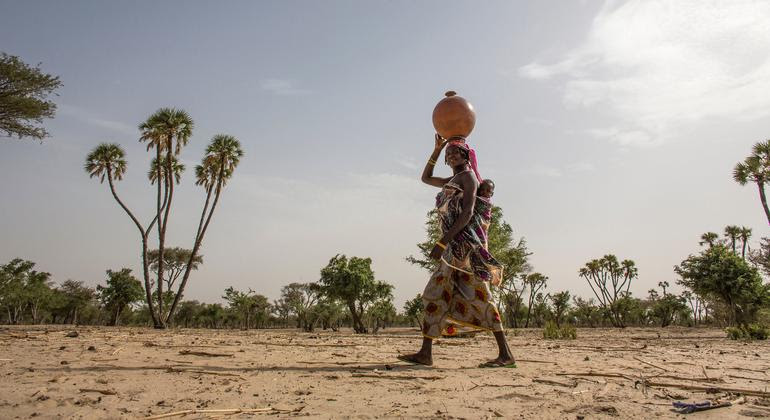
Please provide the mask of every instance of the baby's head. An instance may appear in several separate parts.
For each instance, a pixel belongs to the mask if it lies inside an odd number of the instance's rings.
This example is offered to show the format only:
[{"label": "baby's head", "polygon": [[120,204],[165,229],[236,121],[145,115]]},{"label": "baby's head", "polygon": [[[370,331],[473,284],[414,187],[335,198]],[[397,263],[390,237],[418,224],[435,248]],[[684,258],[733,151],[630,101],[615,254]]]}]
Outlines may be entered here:
[{"label": "baby's head", "polygon": [[478,194],[479,196],[487,198],[491,198],[494,194],[495,184],[491,179],[484,179],[481,183],[479,187]]}]

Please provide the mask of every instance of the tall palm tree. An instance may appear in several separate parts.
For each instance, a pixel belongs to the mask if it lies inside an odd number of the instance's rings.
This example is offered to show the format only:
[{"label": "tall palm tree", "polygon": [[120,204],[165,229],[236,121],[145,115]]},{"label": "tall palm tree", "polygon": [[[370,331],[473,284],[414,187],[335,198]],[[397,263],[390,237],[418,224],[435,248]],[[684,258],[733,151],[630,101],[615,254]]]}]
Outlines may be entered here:
[{"label": "tall palm tree", "polygon": [[[223,188],[231,177],[243,154],[240,142],[234,137],[229,135],[220,134],[213,137],[211,143],[207,146],[205,155],[201,164],[196,167],[196,184],[203,186],[206,192],[206,198],[204,206],[191,255],[191,261],[197,254],[218,202]],[[182,297],[184,289],[190,274],[192,265],[188,263],[177,293],[168,314],[167,322],[171,321],[175,310]],[[208,207],[212,194],[214,198],[210,210]]]},{"label": "tall palm tree", "polygon": [[[148,150],[154,148],[156,153],[155,160],[156,180],[161,180],[157,185],[157,203],[156,207],[158,223],[158,243],[159,261],[158,280],[157,285],[159,314],[163,313],[163,270],[164,258],[165,240],[168,218],[174,194],[174,183],[171,177],[175,174],[174,165],[175,161],[174,157],[180,153],[182,147],[188,143],[194,124],[192,119],[185,111],[172,108],[161,108],[153,114],[143,123],[139,127],[141,131],[140,141],[148,141]],[[161,170],[161,166],[165,166],[165,171]],[[158,165],[159,161],[165,165]]]},{"label": "tall palm tree", "polygon": [[746,255],[746,251],[748,240],[751,237],[752,233],[752,229],[744,226],[739,229],[739,236],[742,242],[742,257],[745,261]]},{"label": "tall palm tree", "polygon": [[770,209],[768,206],[764,186],[770,179],[770,140],[766,140],[755,144],[752,149],[752,154],[746,158],[743,162],[736,164],[733,173],[733,179],[741,185],[745,185],[749,182],[756,183],[759,193],[761,202],[769,224],[770,224]]},{"label": "tall palm tree", "polygon": [[[158,179],[167,179],[166,172],[168,168],[165,162],[165,157],[161,158],[159,165],[157,158],[153,158],[150,165],[150,169],[148,172],[148,178],[153,186]],[[171,166],[172,172],[172,177],[177,185],[180,183],[182,174],[186,168],[184,164],[178,162],[177,157],[172,157],[172,162]]]},{"label": "tall palm tree", "polygon": [[707,232],[703,234],[702,233],[701,240],[699,243],[700,246],[702,246],[707,243],[709,248],[713,247],[717,242],[719,238],[718,234],[714,232]]},{"label": "tall palm tree", "polygon": [[736,243],[739,236],[740,236],[741,228],[737,226],[733,225],[725,226],[724,234],[726,238],[730,241],[732,248],[734,254],[737,254],[736,247]]},{"label": "tall palm tree", "polygon": [[115,188],[114,181],[122,180],[126,170],[127,164],[124,151],[119,145],[115,144],[102,143],[95,147],[87,156],[84,168],[91,178],[98,177],[102,183],[107,179],[111,191],[114,198],[134,223],[142,236],[142,260],[144,271],[144,277],[146,296],[148,302],[148,306],[154,322],[157,326],[151,295],[147,253],[148,249],[147,241],[149,232],[158,218],[154,219],[146,229],[143,226],[118,196]]}]

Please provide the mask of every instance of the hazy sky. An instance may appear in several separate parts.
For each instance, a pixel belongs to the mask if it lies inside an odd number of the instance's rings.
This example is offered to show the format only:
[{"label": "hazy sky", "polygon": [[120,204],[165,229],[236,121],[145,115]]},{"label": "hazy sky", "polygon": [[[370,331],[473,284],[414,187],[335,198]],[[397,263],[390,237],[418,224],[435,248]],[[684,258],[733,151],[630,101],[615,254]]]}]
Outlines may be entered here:
[{"label": "hazy sky", "polygon": [[0,139],[0,264],[16,257],[33,260],[59,282],[70,278],[94,285],[104,280],[104,270],[130,266],[139,272],[140,244],[136,229],[109,194],[108,186],[88,177],[82,168],[86,154],[101,141],[118,142],[126,149],[129,167],[118,193],[146,222],[152,215],[154,193],[146,178],[150,157],[138,140],[137,125],[160,107],[178,107],[190,112],[197,126],[181,157],[188,168],[174,204],[169,243],[190,248],[205,194],[195,185],[192,170],[213,134],[228,133],[240,139],[246,154],[224,194],[203,244],[204,266],[190,278],[186,298],[217,302],[228,285],[277,298],[282,284],[317,280],[321,268],[337,253],[371,257],[377,277],[394,285],[397,306],[423,289],[429,275],[404,261],[424,237],[423,224],[436,190],[419,182],[421,170],[433,147],[432,109],[447,89],[455,90],[475,105],[478,123],[469,141],[477,150],[482,175],[497,181],[496,200],[517,235],[527,240],[534,269],[550,277],[549,291],[568,289],[587,297],[591,292],[576,271],[589,260],[609,253],[636,261],[640,276],[631,289],[639,296],[661,281],[675,282],[673,267],[698,249],[699,235],[735,224],[754,228],[754,243],[768,232],[755,187],[741,187],[732,180],[732,169],[757,141],[770,138],[770,2],[745,1],[633,1],[629,2],[503,1],[186,1],[0,1],[0,49],[62,77],[57,117],[44,123],[53,136],[43,142]]}]

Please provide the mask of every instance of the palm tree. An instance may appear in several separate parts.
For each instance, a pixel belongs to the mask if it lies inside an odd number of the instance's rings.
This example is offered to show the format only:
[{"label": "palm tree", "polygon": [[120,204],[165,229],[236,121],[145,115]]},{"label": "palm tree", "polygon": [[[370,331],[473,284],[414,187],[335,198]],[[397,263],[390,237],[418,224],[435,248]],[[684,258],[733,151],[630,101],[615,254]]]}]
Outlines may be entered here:
[{"label": "palm tree", "polygon": [[713,247],[717,242],[719,238],[718,234],[714,232],[707,232],[703,234],[702,233],[701,240],[699,243],[700,246],[702,246],[707,243],[709,248]]},{"label": "palm tree", "polygon": [[[140,141],[148,141],[147,150],[154,148],[156,152],[155,163],[151,168],[156,170],[157,174],[154,179],[162,181],[157,184],[157,195],[156,216],[158,220],[158,242],[159,262],[158,279],[157,283],[159,314],[163,313],[163,270],[166,229],[174,191],[174,183],[171,177],[176,174],[174,157],[180,153],[182,147],[188,143],[194,124],[191,117],[185,111],[172,108],[161,108],[153,114],[143,123],[139,127],[141,131]],[[165,165],[165,171],[160,168]]]},{"label": "palm tree", "polygon": [[741,185],[745,185],[749,182],[753,182],[757,185],[761,202],[769,224],[770,224],[770,209],[768,206],[764,188],[765,183],[770,179],[770,140],[766,140],[755,144],[752,149],[752,154],[746,158],[743,162],[736,164],[733,173],[733,179]]},{"label": "palm tree", "polygon": [[[234,136],[220,134],[213,137],[211,143],[207,146],[205,155],[201,164],[196,167],[196,184],[203,186],[206,193],[206,198],[195,239],[194,245],[190,257],[192,261],[197,254],[218,202],[223,188],[229,180],[243,155],[240,143]],[[181,298],[191,271],[192,264],[188,263],[177,293],[168,315],[167,322],[171,321],[175,310]],[[208,207],[212,194],[214,198],[210,210]]]},{"label": "palm tree", "polygon": [[747,227],[741,227],[738,233],[740,238],[742,242],[742,256],[745,261],[746,255],[746,251],[748,240],[751,237],[752,233],[752,229]]},{"label": "palm tree", "polygon": [[730,225],[725,227],[724,233],[725,237],[729,239],[731,243],[732,249],[734,254],[737,254],[736,248],[736,244],[737,240],[740,235],[741,231],[740,227],[734,225]]},{"label": "palm tree", "polygon": [[153,321],[157,326],[157,321],[155,318],[153,304],[151,297],[150,284],[147,253],[148,249],[147,239],[150,231],[157,218],[152,221],[146,230],[134,215],[118,196],[115,188],[114,181],[122,180],[126,170],[127,164],[124,151],[119,145],[115,144],[102,143],[95,147],[87,156],[84,168],[91,178],[98,177],[102,183],[107,179],[111,191],[114,198],[134,223],[142,236],[142,260],[144,271],[144,278],[146,295],[149,309],[153,317]]},{"label": "palm tree", "polygon": [[[159,166],[157,158],[153,158],[150,165],[150,169],[148,172],[148,178],[153,186],[158,179],[167,179],[166,170],[168,169],[165,160],[167,158],[161,158]],[[181,180],[181,175],[186,168],[184,164],[179,163],[177,158],[173,156],[171,166],[173,178],[176,184],[179,184]]]}]

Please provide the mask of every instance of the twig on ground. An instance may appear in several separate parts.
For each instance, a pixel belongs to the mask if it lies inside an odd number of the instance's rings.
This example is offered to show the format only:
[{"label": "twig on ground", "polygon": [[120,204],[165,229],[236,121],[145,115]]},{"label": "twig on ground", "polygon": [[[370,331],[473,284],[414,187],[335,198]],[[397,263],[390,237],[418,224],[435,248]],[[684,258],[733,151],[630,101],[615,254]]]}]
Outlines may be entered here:
[{"label": "twig on ground", "polygon": [[749,380],[754,380],[764,382],[770,382],[770,379],[760,378],[748,377],[736,375],[731,375],[729,374],[725,376],[727,376],[733,378]]},{"label": "twig on ground", "polygon": [[243,377],[239,375],[234,373],[213,371],[209,370],[195,369],[190,369],[186,367],[181,368],[169,367],[165,370],[168,372],[177,372],[182,373],[182,372],[206,374],[224,376],[237,377],[243,379]]},{"label": "twig on ground", "polygon": [[557,381],[546,379],[535,378],[535,379],[531,380],[536,383],[540,383],[554,385],[566,387],[573,388],[577,386],[577,382],[569,383],[565,383]]},{"label": "twig on ground", "polygon": [[558,365],[558,363],[550,361],[541,360],[531,359],[516,359],[517,362],[521,362],[538,363],[551,364]]},{"label": "twig on ground", "polygon": [[476,383],[472,381],[470,382],[474,384],[475,385],[467,390],[469,391],[479,387],[497,387],[501,388],[506,387],[525,387],[525,385],[521,384],[476,384]]},{"label": "twig on ground", "polygon": [[650,362],[645,361],[637,357],[634,357],[634,361],[635,360],[642,363],[656,368],[667,372],[670,370],[657,365]]},{"label": "twig on ground", "polygon": [[234,353],[215,353],[199,351],[186,350],[182,350],[178,353],[181,355],[190,355],[210,357],[234,357]]},{"label": "twig on ground", "polygon": [[261,345],[274,346],[297,347],[347,347],[368,346],[365,344],[315,344],[293,343],[283,343],[261,342],[254,342],[250,344]]},{"label": "twig on ground", "polygon": [[711,386],[692,385],[684,384],[668,383],[662,382],[644,381],[643,385],[649,386],[664,387],[711,392],[728,392],[745,395],[765,397],[770,397],[770,392],[755,390],[738,388]]},{"label": "twig on ground", "polygon": [[80,387],[79,392],[83,393],[86,392],[95,392],[100,393],[104,395],[116,395],[117,393],[116,391],[112,390],[95,389],[89,388],[81,388]]},{"label": "twig on ground", "polygon": [[252,409],[191,409],[179,411],[163,414],[145,417],[145,420],[151,420],[179,416],[183,416],[189,414],[229,414],[252,413],[269,412],[284,413],[302,410],[283,410],[270,407],[266,408]]},{"label": "twig on ground", "polygon": [[437,380],[444,379],[444,377],[438,376],[418,376],[396,375],[383,375],[373,374],[357,373],[353,373],[351,377],[358,378],[376,378],[383,379],[406,380],[417,380],[421,379],[426,380]]}]

